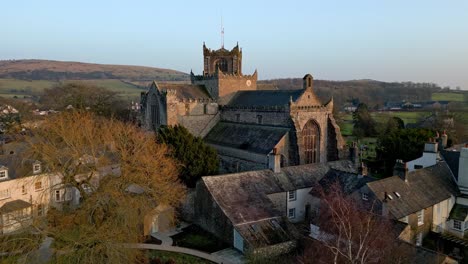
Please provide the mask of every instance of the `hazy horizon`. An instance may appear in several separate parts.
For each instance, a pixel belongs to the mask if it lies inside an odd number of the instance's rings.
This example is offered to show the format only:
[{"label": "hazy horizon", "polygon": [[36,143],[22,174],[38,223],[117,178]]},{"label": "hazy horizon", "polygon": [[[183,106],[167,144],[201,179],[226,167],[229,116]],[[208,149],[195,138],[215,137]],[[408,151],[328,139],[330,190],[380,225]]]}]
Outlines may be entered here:
[{"label": "hazy horizon", "polygon": [[360,1],[347,2],[291,1],[286,5],[281,1],[267,1],[224,3],[215,1],[191,2],[174,1],[170,3],[159,4],[154,1],[105,1],[95,2],[87,0],[71,3],[59,1],[6,1],[2,6],[2,17],[0,59],[40,59],[108,64],[147,66],[172,69],[188,73],[191,69],[198,75],[203,69],[202,50],[203,41],[210,49],[218,49],[221,45],[221,16],[225,31],[225,48],[230,49],[238,42],[243,51],[243,73],[250,74],[257,68],[260,79],[295,78],[310,72],[316,79],[333,80],[353,80],[368,79],[391,82],[396,81],[430,82],[468,90],[468,74],[464,73],[468,66],[468,22],[465,14],[468,9],[468,2],[460,1],[445,2],[431,1],[394,1],[390,2]]}]

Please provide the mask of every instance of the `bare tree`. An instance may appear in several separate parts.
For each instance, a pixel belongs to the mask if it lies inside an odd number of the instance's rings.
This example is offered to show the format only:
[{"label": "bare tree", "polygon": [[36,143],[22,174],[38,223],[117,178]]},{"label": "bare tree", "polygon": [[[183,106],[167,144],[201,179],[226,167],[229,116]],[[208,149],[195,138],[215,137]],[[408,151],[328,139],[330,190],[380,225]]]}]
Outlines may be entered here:
[{"label": "bare tree", "polygon": [[398,263],[404,259],[391,252],[397,245],[397,236],[390,221],[378,215],[362,210],[355,200],[345,195],[338,183],[335,183],[325,190],[321,187],[317,189],[320,199],[320,208],[316,218],[311,226],[311,235],[314,239],[307,241],[304,254],[299,260],[304,263],[348,263],[352,264],[375,263]]}]

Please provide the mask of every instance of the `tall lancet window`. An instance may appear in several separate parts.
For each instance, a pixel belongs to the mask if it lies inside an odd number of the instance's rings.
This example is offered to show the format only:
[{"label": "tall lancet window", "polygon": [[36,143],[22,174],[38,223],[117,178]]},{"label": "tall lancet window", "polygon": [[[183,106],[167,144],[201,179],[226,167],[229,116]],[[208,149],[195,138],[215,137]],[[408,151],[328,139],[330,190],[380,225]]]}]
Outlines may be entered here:
[{"label": "tall lancet window", "polygon": [[151,121],[152,125],[156,128],[157,127],[161,124],[160,119],[159,105],[159,101],[156,95],[153,94],[151,97],[150,113]]},{"label": "tall lancet window", "polygon": [[302,134],[304,145],[304,150],[305,164],[311,163],[315,163],[319,162],[319,158],[320,136],[320,130],[316,122],[310,119],[306,124],[303,129]]}]

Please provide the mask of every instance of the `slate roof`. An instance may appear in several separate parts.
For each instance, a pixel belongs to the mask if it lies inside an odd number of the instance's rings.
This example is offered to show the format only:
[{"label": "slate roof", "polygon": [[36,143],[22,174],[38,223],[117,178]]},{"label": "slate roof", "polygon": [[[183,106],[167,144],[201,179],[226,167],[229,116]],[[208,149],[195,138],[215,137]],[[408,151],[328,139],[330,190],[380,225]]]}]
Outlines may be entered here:
[{"label": "slate roof", "polygon": [[18,210],[27,208],[32,206],[32,204],[22,200],[17,199],[19,200],[14,200],[6,203],[1,207],[0,208],[0,213],[8,213],[13,212]]},{"label": "slate roof", "polygon": [[468,215],[468,206],[463,205],[459,204],[456,203],[452,209],[450,213],[449,219],[453,219],[461,221],[465,221],[465,220]]},{"label": "slate roof", "polygon": [[207,143],[244,150],[251,152],[262,154],[268,154],[278,143],[281,139],[290,130],[287,128],[282,128],[265,126],[222,122],[218,122],[215,126],[204,139]]},{"label": "slate roof", "polygon": [[227,104],[230,106],[248,107],[249,106],[281,106],[288,105],[291,97],[295,102],[304,91],[302,88],[297,90],[266,90],[244,91],[238,91],[231,101]]},{"label": "slate roof", "polygon": [[235,228],[241,235],[245,240],[255,248],[259,248],[277,244],[293,240],[294,238],[292,234],[294,229],[291,224],[286,221],[280,217],[276,217],[278,218],[268,219],[251,223],[248,223],[235,226]]},{"label": "slate roof", "polygon": [[[450,170],[445,162],[439,162],[436,165],[413,171],[408,173],[408,183],[397,176],[394,176],[380,180],[371,182],[367,184],[370,189],[380,201],[385,203],[390,213],[397,219],[404,217],[431,206],[458,194],[458,189]],[[385,199],[385,192],[393,197],[393,200]],[[399,194],[401,198],[398,198],[395,192]]]},{"label": "slate roof", "polygon": [[176,91],[176,94],[175,94],[178,99],[211,99],[211,97],[207,91],[204,85],[181,84],[180,84],[158,84],[159,89],[162,91],[172,90]]},{"label": "slate roof", "polygon": [[332,162],[301,165],[282,168],[281,173],[275,173],[270,170],[249,171],[240,173],[202,177],[202,181],[205,185],[215,201],[234,225],[261,220],[284,215],[284,212],[280,212],[276,210],[274,205],[268,196],[270,194],[311,187],[333,169],[337,174],[341,171],[351,172],[355,171],[352,162],[345,160]]},{"label": "slate roof", "polygon": [[447,164],[451,170],[456,179],[458,180],[459,166],[460,151],[452,150],[441,150],[440,153]]}]

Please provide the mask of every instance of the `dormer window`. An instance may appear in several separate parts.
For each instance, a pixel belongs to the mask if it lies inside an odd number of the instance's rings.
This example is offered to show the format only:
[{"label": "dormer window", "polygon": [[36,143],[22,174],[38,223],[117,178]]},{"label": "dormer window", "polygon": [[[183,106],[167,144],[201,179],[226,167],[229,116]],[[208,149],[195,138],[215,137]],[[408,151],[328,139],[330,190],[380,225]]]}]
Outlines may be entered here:
[{"label": "dormer window", "polygon": [[362,200],[367,201],[368,201],[368,197],[369,198],[367,193],[365,193],[363,192],[361,196]]},{"label": "dormer window", "polygon": [[38,161],[37,161],[33,163],[33,174],[37,174],[42,172],[42,167],[40,162]]}]

